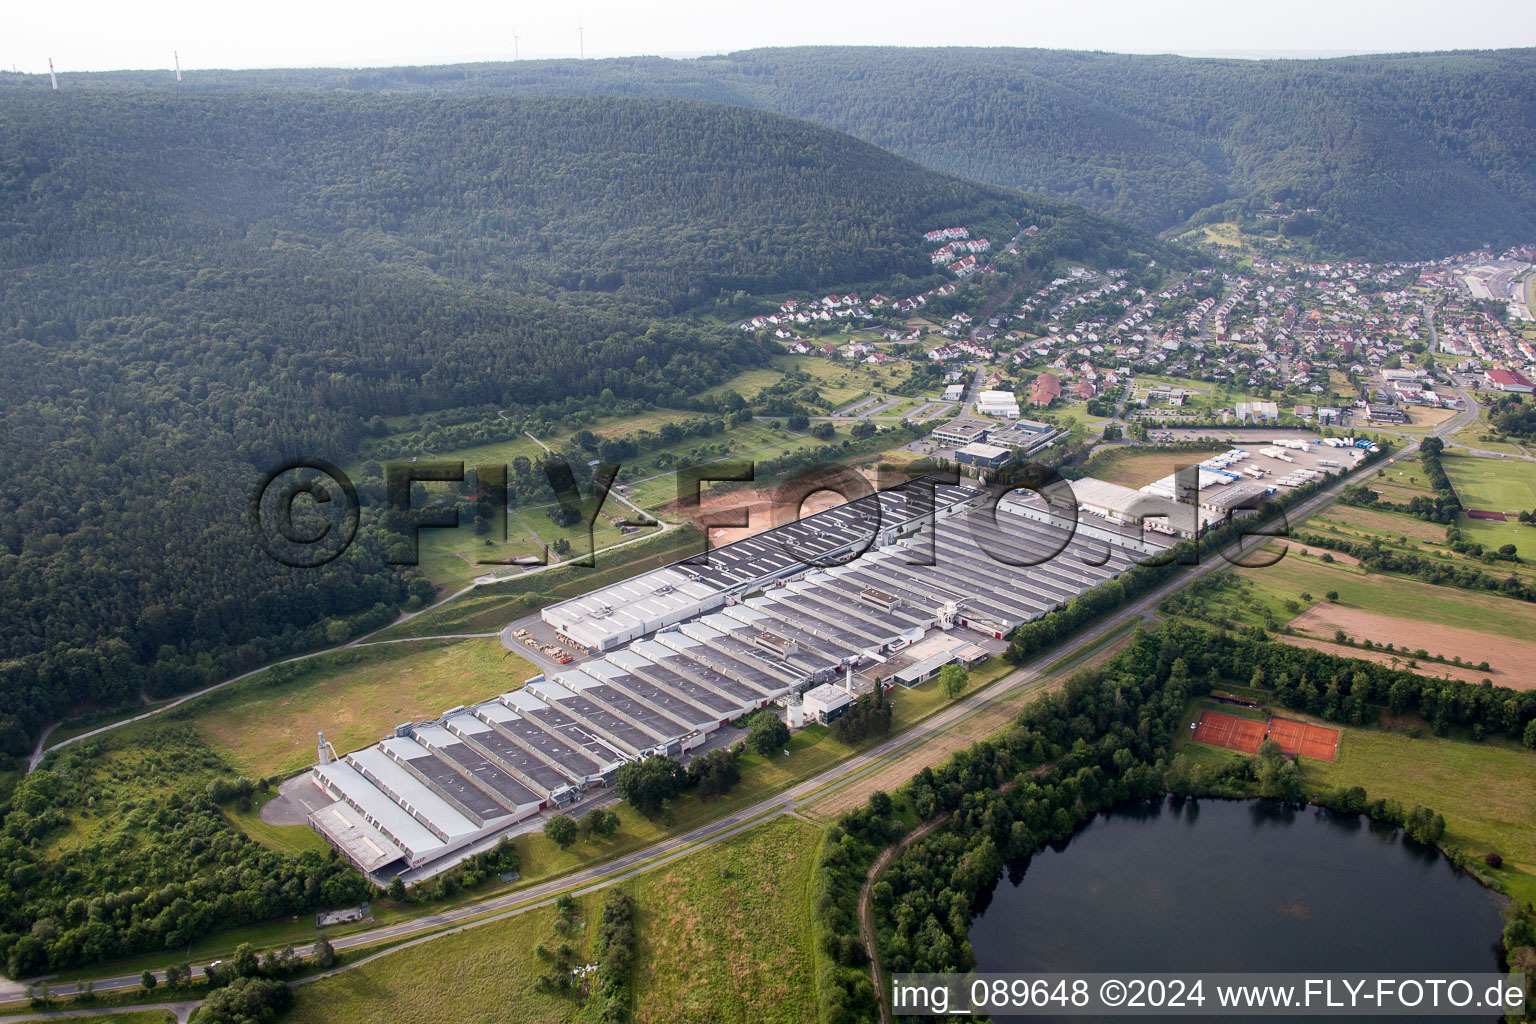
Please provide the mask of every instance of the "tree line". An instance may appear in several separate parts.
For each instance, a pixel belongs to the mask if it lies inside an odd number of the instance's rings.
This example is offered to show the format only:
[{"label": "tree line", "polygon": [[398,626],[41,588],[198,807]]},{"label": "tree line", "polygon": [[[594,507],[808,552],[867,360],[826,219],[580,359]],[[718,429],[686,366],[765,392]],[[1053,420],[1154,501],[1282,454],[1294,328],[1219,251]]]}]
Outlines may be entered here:
[{"label": "tree line", "polygon": [[[765,108],[827,125],[928,165],[979,180],[1044,193],[1157,230],[1193,219],[1236,219],[1253,230],[1267,226],[1301,242],[1370,257],[1437,256],[1490,243],[1496,248],[1530,238],[1536,216],[1521,199],[1536,187],[1532,125],[1519,113],[1536,84],[1536,64],[1529,49],[1435,54],[1368,55],[1319,60],[1236,61],[1026,49],[851,47],[797,47],[751,50],[688,61],[641,57],[591,61],[524,61],[447,67],[198,72],[177,88],[222,93],[279,90],[491,95],[604,94],[685,97]],[[164,73],[119,72],[69,78],[77,90],[118,90],[172,84]],[[1282,222],[1256,220],[1275,201],[1293,215]],[[33,75],[16,86],[43,94],[47,81]]]}]

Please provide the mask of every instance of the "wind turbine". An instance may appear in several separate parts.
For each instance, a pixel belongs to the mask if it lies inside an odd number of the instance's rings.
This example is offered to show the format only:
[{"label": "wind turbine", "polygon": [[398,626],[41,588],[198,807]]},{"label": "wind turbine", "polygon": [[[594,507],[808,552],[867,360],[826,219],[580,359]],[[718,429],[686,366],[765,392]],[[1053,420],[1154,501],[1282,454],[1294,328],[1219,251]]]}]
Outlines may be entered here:
[{"label": "wind turbine", "polygon": [[175,79],[178,84],[182,81],[182,76],[179,64],[179,52],[174,50],[173,51],[173,59],[175,66]]},{"label": "wind turbine", "polygon": [[513,33],[514,49],[514,61],[519,60],[519,47],[518,42],[519,38],[516,32]]},{"label": "wind turbine", "polygon": [[580,17],[578,21],[579,55],[579,59],[584,59],[584,28]]},{"label": "wind turbine", "polygon": [[56,92],[58,88],[53,59],[50,56],[49,61],[51,89]]}]

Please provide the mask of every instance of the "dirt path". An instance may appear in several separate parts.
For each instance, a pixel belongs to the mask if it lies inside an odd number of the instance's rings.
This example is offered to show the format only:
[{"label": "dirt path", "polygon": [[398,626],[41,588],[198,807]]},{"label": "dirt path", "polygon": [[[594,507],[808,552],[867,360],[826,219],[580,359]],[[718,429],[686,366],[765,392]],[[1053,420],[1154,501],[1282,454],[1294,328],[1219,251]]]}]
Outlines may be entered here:
[{"label": "dirt path", "polygon": [[894,857],[948,821],[952,812],[945,812],[915,829],[897,843],[883,850],[871,867],[860,893],[858,911],[860,937],[870,955],[871,969],[881,1024],[892,1024],[891,1010],[887,999],[883,973],[877,956],[871,899],[872,889]]},{"label": "dirt path", "polygon": [[[879,961],[875,939],[871,896],[873,885],[877,883],[892,860],[903,851],[948,821],[953,813],[946,811],[915,829],[896,843],[883,850],[872,865],[861,890],[858,911],[860,937],[870,957],[871,971],[879,1008],[881,1024],[892,1024],[891,1010],[886,998],[883,973]],[[1038,775],[1057,763],[1053,760],[1035,767],[1030,774]],[[999,787],[999,793],[1007,793],[1016,787],[1016,780],[1009,780]]]}]

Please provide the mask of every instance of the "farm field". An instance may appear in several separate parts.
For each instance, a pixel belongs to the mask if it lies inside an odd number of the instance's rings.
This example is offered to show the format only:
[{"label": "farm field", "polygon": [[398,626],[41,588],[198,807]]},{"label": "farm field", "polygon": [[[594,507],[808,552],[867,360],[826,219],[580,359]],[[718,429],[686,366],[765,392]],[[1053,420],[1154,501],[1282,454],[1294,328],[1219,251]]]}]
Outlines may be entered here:
[{"label": "farm field", "polygon": [[[1332,641],[1297,635],[1279,635],[1276,639],[1291,646],[1321,651],[1328,654],[1357,659],[1413,671],[1418,675],[1435,678],[1447,678],[1475,684],[1491,677],[1492,673],[1473,668],[1434,661],[1419,661],[1416,668],[1410,668],[1411,656],[1407,658],[1400,652],[1388,652],[1379,648],[1371,650],[1339,644]],[[1513,685],[1505,680],[1504,685]]]},{"label": "farm field", "polygon": [[505,650],[496,637],[370,645],[276,668],[191,704],[184,715],[209,745],[242,773],[254,778],[291,773],[312,764],[317,731],[323,731],[340,752],[368,745],[399,722],[433,716],[458,704],[481,700],[517,687],[539,671],[523,659]]},{"label": "farm field", "polygon": [[1284,547],[1289,551],[1302,555],[1320,558],[1323,554],[1328,553],[1336,562],[1346,565],[1359,565],[1359,560],[1349,555],[1341,553],[1328,552],[1326,548],[1313,547],[1299,541],[1288,539],[1279,539],[1273,542]]},{"label": "farm field", "polygon": [[[1456,553],[1447,546],[1445,526],[1404,515],[1334,504],[1323,514],[1308,520],[1301,529],[1307,532],[1325,533],[1340,539],[1377,544],[1385,550],[1425,557],[1443,558],[1464,567],[1495,573],[1500,576],[1511,574],[1528,580],[1536,578],[1536,561],[1500,561],[1490,566],[1471,553]],[[1478,536],[1477,521],[1462,517],[1457,524],[1464,537],[1494,548],[1513,541],[1506,538]],[[1339,552],[1331,552],[1337,562],[1351,563],[1355,560]],[[1514,525],[1492,523],[1493,528],[1503,527],[1513,536]],[[1320,557],[1319,550],[1311,553]]]},{"label": "farm field", "polygon": [[[1391,644],[1399,651],[1424,649],[1431,655],[1453,660],[1458,657],[1468,665],[1489,664],[1489,670],[1480,670],[1472,681],[1490,678],[1494,684],[1522,690],[1536,688],[1536,642],[1529,638],[1536,635],[1530,630],[1507,634],[1444,626],[1436,622],[1402,619],[1321,601],[1291,620],[1292,627],[1314,637],[1329,639],[1340,629],[1356,643],[1369,638],[1377,647]],[[1425,674],[1439,674],[1443,666],[1426,662],[1421,666]]]},{"label": "farm field", "polygon": [[1440,586],[1378,574],[1368,574],[1357,568],[1290,556],[1268,567],[1235,569],[1235,574],[1253,587],[1252,595],[1272,610],[1276,619],[1283,622],[1293,617],[1283,609],[1285,600],[1297,600],[1302,592],[1310,592],[1317,601],[1328,591],[1338,591],[1340,605],[1403,620],[1435,623],[1456,628],[1490,631],[1509,636],[1527,635],[1536,629],[1536,606],[1490,594]]},{"label": "farm field", "polygon": [[1337,525],[1356,535],[1364,537],[1375,536],[1386,538],[1406,537],[1412,540],[1423,540],[1444,544],[1446,536],[1445,526],[1401,514],[1335,504],[1326,509],[1323,514],[1306,521],[1310,529],[1325,529],[1331,525]]},{"label": "farm field", "polygon": [[1416,456],[1387,469],[1379,469],[1369,477],[1362,478],[1362,482],[1366,483],[1384,499],[1396,503],[1405,503],[1418,496],[1434,497],[1434,491],[1427,483],[1422,461]]}]

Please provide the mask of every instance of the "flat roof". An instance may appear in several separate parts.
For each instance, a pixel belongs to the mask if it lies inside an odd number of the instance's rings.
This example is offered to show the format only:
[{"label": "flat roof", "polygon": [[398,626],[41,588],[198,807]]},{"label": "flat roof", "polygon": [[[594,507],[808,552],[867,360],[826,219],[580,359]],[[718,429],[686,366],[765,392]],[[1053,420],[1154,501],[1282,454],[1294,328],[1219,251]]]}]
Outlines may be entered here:
[{"label": "flat roof", "polygon": [[361,812],[363,817],[352,819],[365,822],[412,858],[419,858],[444,845],[444,841],[429,830],[398,803],[380,790],[349,762],[335,761],[328,764],[314,766],[314,774],[345,794],[345,801]]},{"label": "flat roof", "polygon": [[396,762],[380,746],[352,752],[346,758],[381,789],[387,788],[408,810],[413,809],[426,819],[423,823],[443,842],[451,842],[474,833],[481,827],[458,811],[427,785]]},{"label": "flat roof", "polygon": [[314,827],[364,872],[373,872],[391,863],[409,858],[406,852],[389,840],[379,829],[368,823],[358,811],[345,802],[337,801],[310,813],[309,820]]}]

